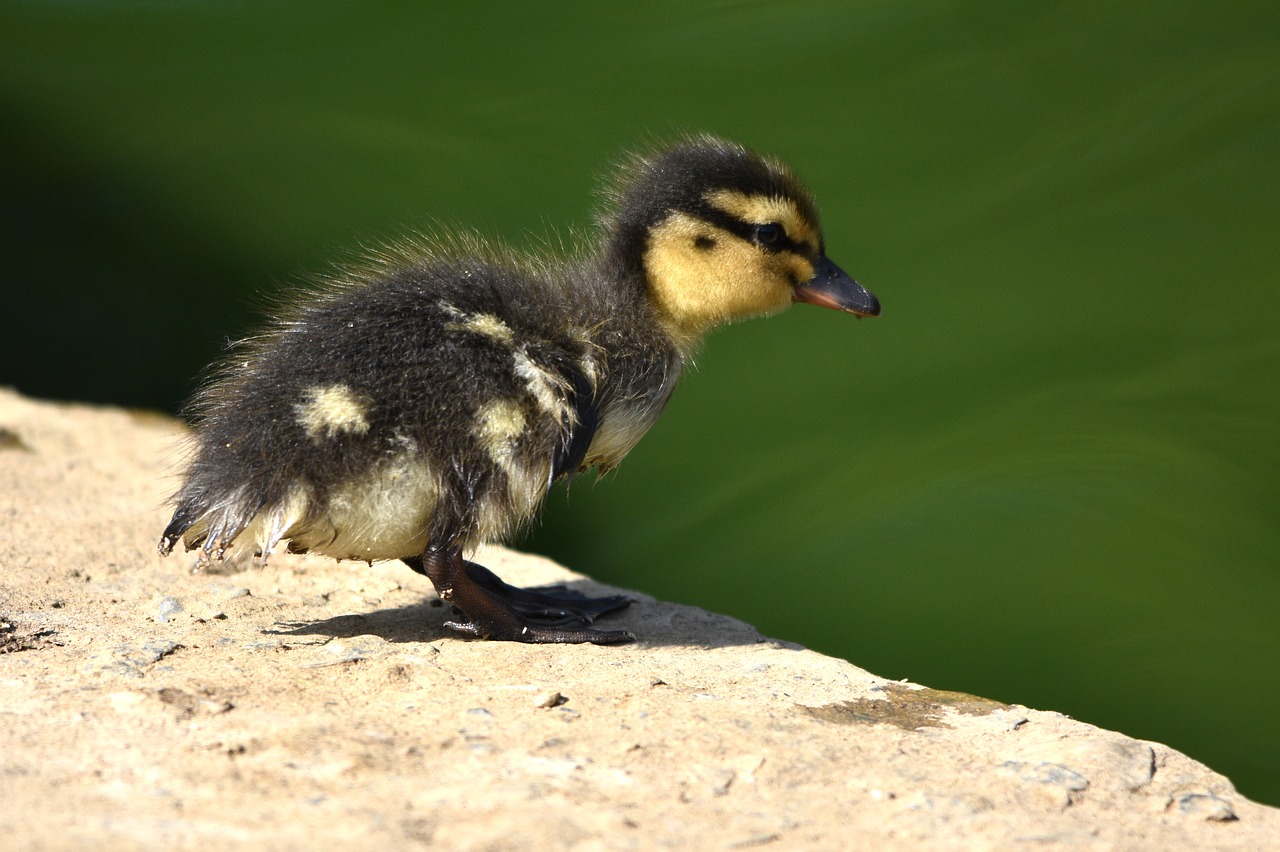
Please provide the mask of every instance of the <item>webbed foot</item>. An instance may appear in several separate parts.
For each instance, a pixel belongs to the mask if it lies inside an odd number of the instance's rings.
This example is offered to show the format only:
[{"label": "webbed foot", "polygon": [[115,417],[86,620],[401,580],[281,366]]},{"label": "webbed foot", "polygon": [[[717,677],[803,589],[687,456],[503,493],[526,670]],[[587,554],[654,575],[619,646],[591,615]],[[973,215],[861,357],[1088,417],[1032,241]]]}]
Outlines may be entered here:
[{"label": "webbed foot", "polygon": [[404,560],[410,567],[431,579],[441,598],[454,606],[465,619],[444,622],[449,629],[474,637],[531,643],[576,643],[611,644],[634,641],[635,636],[628,631],[605,631],[567,625],[592,623],[599,616],[625,608],[632,601],[622,596],[591,598],[561,587],[547,589],[553,594],[520,589],[507,584],[486,568],[464,560],[458,550],[429,550],[421,557]]},{"label": "webbed foot", "polygon": [[484,566],[471,562],[465,562],[466,573],[476,584],[498,596],[519,614],[550,626],[558,626],[573,623],[590,625],[600,616],[626,608],[633,601],[625,596],[609,596],[592,598],[561,585],[542,587],[538,591],[519,588],[508,584]]}]

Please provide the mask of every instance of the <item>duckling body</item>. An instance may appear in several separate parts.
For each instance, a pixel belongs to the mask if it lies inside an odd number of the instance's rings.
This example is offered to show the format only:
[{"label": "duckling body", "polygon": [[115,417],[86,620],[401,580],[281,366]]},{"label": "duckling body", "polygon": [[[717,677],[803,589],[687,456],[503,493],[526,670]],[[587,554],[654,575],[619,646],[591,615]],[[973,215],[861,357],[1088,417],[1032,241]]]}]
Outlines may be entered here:
[{"label": "duckling body", "polygon": [[267,555],[285,539],[291,551],[311,551],[341,559],[401,559],[431,580],[466,618],[448,625],[469,635],[534,642],[615,642],[633,639],[630,633],[587,628],[599,615],[627,606],[627,599],[545,594],[517,590],[462,556],[483,542],[501,540],[534,515],[551,484],[581,470],[614,468],[660,415],[688,358],[706,331],[727,321],[779,311],[794,301],[808,301],[867,316],[879,313],[877,301],[824,257],[813,201],[783,167],[730,143],[703,137],[634,160],[625,172],[598,246],[568,263],[543,262],[473,243],[445,250],[399,252],[374,270],[324,287],[239,349],[196,400],[199,428],[195,452],[159,548],[166,555],[180,538],[203,559],[220,559],[239,548]]}]

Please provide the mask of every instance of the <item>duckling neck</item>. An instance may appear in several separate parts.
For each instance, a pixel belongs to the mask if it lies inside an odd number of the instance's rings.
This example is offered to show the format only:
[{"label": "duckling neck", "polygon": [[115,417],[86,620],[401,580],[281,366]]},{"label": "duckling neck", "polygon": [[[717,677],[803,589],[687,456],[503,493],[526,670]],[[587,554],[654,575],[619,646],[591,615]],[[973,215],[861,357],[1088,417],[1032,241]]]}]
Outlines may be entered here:
[{"label": "duckling neck", "polygon": [[596,392],[600,424],[584,464],[607,470],[617,465],[655,421],[666,404],[682,372],[686,353],[663,325],[649,299],[643,277],[624,274],[597,259],[581,267],[573,281],[572,301],[583,327],[590,329],[591,341],[604,362]]},{"label": "duckling neck", "polygon": [[644,317],[648,324],[662,332],[681,362],[693,359],[707,331],[718,324],[714,318],[703,318],[673,310],[662,297],[663,289],[654,286],[653,277],[642,256],[625,262],[615,244],[592,264],[593,275],[599,280],[617,282],[617,290],[627,295],[632,302],[629,311]]},{"label": "duckling neck", "polygon": [[655,318],[657,322],[670,339],[682,362],[691,360],[696,354],[708,329],[706,325],[683,323],[659,308],[655,307]]}]

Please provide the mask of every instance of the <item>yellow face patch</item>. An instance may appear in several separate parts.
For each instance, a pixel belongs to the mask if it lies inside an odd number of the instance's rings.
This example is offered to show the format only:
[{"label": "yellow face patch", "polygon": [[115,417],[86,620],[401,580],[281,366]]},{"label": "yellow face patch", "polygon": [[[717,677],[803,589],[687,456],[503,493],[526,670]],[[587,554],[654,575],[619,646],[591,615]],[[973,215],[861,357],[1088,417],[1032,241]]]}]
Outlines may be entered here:
[{"label": "yellow face patch", "polygon": [[706,199],[709,204],[743,222],[758,225],[777,223],[783,226],[788,237],[796,242],[806,245],[816,254],[820,240],[817,225],[802,214],[793,200],[784,197],[752,195],[732,190],[718,190],[707,194]]},{"label": "yellow face patch", "polygon": [[768,252],[737,235],[685,213],[674,213],[651,231],[644,262],[652,298],[661,322],[683,353],[691,354],[704,333],[714,327],[740,319],[777,313],[793,303],[794,283],[812,278],[812,262],[790,251]]},{"label": "yellow face patch", "polygon": [[343,433],[363,434],[369,428],[364,405],[348,386],[340,384],[325,386],[314,386],[306,389],[303,402],[296,404],[294,408],[299,423],[309,437],[316,438],[322,436],[331,437]]}]

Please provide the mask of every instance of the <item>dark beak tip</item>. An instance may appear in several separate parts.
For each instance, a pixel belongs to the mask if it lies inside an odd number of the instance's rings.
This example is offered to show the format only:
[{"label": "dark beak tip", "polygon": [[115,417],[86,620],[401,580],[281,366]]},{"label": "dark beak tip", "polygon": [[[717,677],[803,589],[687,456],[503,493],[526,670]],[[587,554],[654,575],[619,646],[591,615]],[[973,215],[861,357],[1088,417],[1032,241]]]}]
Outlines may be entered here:
[{"label": "dark beak tip", "polygon": [[854,314],[858,318],[879,316],[882,309],[877,298],[825,256],[821,256],[813,279],[796,288],[795,300]]},{"label": "dark beak tip", "polygon": [[881,315],[881,306],[875,296],[868,294],[870,298],[869,302],[866,306],[853,310],[858,319],[865,318],[877,317]]}]

